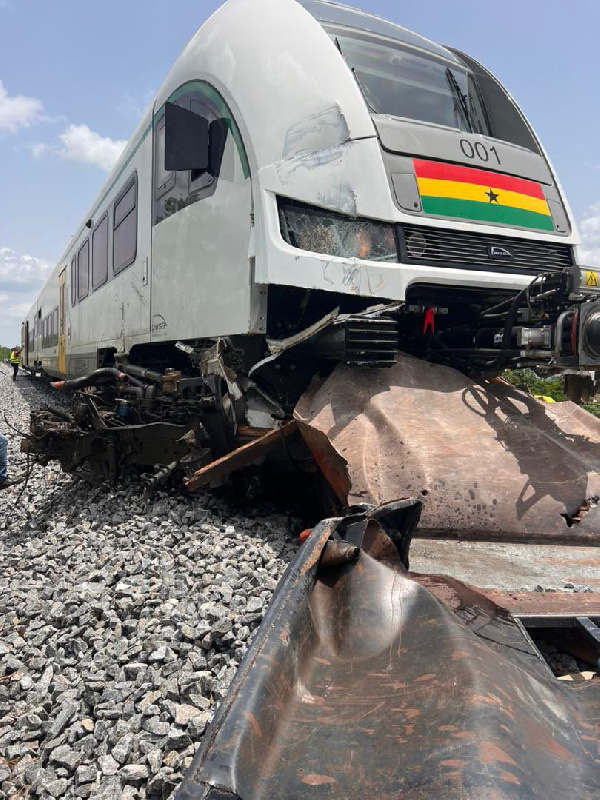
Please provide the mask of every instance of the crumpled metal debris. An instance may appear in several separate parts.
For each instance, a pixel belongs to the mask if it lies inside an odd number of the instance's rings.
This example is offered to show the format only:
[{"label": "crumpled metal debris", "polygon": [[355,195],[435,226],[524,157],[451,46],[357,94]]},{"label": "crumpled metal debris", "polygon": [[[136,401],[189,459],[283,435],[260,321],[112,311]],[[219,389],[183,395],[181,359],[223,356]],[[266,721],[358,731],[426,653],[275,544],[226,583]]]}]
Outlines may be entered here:
[{"label": "crumpled metal debris", "polygon": [[313,532],[282,579],[262,625],[208,731],[177,796],[178,800],[275,800],[392,798],[462,800],[562,800],[566,797],[591,800],[600,793],[600,772],[597,767],[597,721],[600,710],[600,683],[570,684],[557,681],[520,626],[501,608],[469,586],[438,576],[408,576],[395,548],[374,519],[367,526],[357,561],[336,560],[327,567],[321,558],[340,528],[340,520],[325,520]]}]

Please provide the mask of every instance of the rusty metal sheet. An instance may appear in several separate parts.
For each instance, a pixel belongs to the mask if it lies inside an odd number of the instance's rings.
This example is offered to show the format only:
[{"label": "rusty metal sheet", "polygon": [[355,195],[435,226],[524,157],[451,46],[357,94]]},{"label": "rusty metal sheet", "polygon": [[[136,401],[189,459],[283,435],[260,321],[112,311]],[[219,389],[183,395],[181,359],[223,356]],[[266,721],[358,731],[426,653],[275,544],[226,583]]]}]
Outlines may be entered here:
[{"label": "rusty metal sheet", "polygon": [[252,464],[261,462],[265,455],[281,444],[284,439],[297,433],[297,424],[295,420],[291,420],[280,427],[270,430],[259,438],[245,444],[228,454],[199,469],[188,479],[184,483],[187,490],[193,492],[205,486],[217,486],[232,473]]},{"label": "rusty metal sheet", "polygon": [[400,354],[397,365],[389,370],[356,370],[339,365],[327,379],[314,382],[298,403],[295,413],[303,436],[341,500],[349,505],[366,502],[374,505],[419,494],[423,497],[423,512],[417,536],[450,536],[531,541],[558,539],[573,543],[599,543],[600,509],[593,503],[570,528],[564,515],[575,517],[589,499],[600,495],[600,420],[571,403],[545,404],[501,381],[474,381],[456,370]]},{"label": "rusty metal sheet", "polygon": [[596,593],[538,592],[510,592],[499,590],[487,589],[479,591],[495,603],[510,611],[514,615],[542,615],[575,617],[576,616],[600,617],[600,594]]},{"label": "rusty metal sheet", "polygon": [[538,587],[538,596],[542,587],[555,589],[559,594],[563,589],[588,587],[600,597],[600,547],[566,545],[557,541],[529,543],[498,541],[477,541],[435,537],[414,539],[410,551],[411,568],[417,572],[430,574],[442,573],[456,578],[465,583],[491,589],[499,589],[511,591],[531,591]]},{"label": "rusty metal sheet", "polygon": [[[494,589],[486,589],[470,586],[471,590],[490,601],[493,605],[501,607],[515,616],[534,616],[573,617],[579,616],[600,617],[600,595],[595,593],[539,592],[512,592]],[[410,577],[432,592],[445,605],[456,609],[461,604],[454,586],[466,587],[470,585],[444,575],[431,575],[409,572]]]},{"label": "rusty metal sheet", "polygon": [[177,796],[178,800],[302,800],[306,799],[351,800],[370,798],[414,800],[562,800],[566,797],[590,800],[599,796],[597,720],[600,712],[600,683],[571,684],[557,681],[510,615],[476,591],[456,581],[447,582],[447,605],[405,572],[390,541],[376,523],[372,523],[356,562],[325,568],[319,558],[338,521],[330,519],[317,527],[283,577],[262,625],[198,751]]}]

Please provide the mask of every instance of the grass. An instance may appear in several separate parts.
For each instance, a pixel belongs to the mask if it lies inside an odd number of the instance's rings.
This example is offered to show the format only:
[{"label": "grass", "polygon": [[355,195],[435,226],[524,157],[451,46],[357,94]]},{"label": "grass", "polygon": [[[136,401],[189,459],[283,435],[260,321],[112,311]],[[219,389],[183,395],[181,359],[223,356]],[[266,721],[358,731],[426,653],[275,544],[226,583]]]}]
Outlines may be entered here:
[{"label": "grass", "polygon": [[[566,401],[564,376],[555,376],[546,379],[540,378],[532,369],[518,369],[516,370],[507,370],[502,377],[513,385],[528,392],[533,395],[540,395],[546,397],[550,397],[557,402]],[[582,406],[586,410],[595,416],[600,417],[600,402],[593,402]]]}]

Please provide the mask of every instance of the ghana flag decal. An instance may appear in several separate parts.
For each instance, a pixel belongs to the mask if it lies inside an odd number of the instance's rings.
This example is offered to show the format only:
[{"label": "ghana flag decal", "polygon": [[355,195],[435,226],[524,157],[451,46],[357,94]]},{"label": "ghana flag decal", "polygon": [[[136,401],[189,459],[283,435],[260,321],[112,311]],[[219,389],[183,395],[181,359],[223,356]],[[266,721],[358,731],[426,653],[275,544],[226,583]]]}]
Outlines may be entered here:
[{"label": "ghana flag decal", "polygon": [[426,214],[475,220],[492,224],[496,223],[537,230],[554,231],[554,224],[540,183],[483,170],[437,162],[414,159],[414,166],[422,202],[423,210]]}]

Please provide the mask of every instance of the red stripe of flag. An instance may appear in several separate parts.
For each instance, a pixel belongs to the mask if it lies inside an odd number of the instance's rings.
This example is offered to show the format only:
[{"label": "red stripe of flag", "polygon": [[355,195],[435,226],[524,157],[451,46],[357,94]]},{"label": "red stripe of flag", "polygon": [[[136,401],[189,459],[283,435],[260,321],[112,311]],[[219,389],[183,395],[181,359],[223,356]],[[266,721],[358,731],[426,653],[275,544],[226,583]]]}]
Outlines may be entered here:
[{"label": "red stripe of flag", "polygon": [[489,171],[418,159],[413,159],[415,169],[417,177],[468,183],[515,192],[544,200],[545,196],[540,184],[527,180],[503,175]]}]

